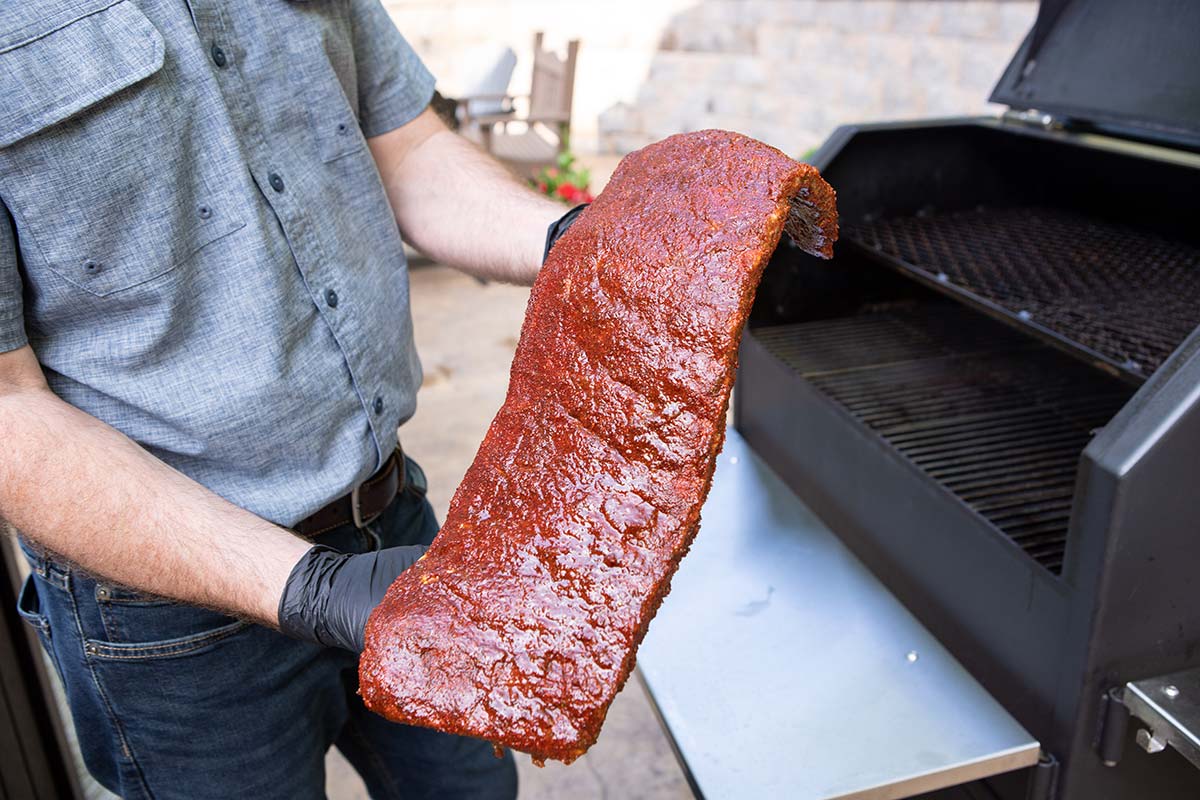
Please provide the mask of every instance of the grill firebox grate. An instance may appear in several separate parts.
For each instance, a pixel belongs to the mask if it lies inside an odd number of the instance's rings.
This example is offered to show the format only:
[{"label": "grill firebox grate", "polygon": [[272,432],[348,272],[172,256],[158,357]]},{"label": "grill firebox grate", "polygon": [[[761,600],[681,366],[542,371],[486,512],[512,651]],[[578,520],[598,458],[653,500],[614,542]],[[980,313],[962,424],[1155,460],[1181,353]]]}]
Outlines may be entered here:
[{"label": "grill firebox grate", "polygon": [[1139,381],[1153,373],[1193,329],[1200,325],[1200,247],[1165,238],[1140,229],[1102,221],[1073,211],[1050,208],[983,209],[863,222],[849,227],[845,236],[906,271],[913,272],[941,290],[984,306],[991,312],[1096,361],[1102,361]]},{"label": "grill firebox grate", "polygon": [[980,514],[1048,570],[1061,574],[1078,461],[1095,430],[1103,426],[1128,401],[1133,389],[961,308],[922,312],[886,311],[847,318],[755,329],[754,336],[773,354],[881,437],[917,467]]}]

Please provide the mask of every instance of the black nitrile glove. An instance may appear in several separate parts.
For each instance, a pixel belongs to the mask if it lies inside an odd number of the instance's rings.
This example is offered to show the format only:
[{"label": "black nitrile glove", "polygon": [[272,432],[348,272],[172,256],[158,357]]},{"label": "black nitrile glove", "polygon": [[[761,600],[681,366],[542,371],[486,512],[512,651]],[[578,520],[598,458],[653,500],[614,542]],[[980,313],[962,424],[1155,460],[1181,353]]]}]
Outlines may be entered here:
[{"label": "black nitrile glove", "polygon": [[365,627],[370,614],[383,598],[387,589],[398,575],[418,560],[427,548],[423,546],[399,546],[361,554],[345,554],[320,545],[311,548],[292,569],[281,596],[278,613],[280,628],[287,635],[328,646],[337,646],[357,653],[363,650]]},{"label": "black nitrile glove", "polygon": [[589,204],[582,204],[572,208],[550,226],[547,233],[545,249],[543,257],[543,264],[550,253],[550,251],[554,244],[567,230],[579,215]]}]

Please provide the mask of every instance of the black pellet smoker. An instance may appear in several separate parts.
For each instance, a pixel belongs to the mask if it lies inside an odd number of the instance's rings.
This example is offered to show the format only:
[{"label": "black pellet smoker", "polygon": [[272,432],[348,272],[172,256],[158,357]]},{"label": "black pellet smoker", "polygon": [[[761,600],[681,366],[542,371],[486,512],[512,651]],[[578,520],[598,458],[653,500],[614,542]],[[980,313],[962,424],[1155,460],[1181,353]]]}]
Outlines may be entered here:
[{"label": "black pellet smoker", "polygon": [[[833,262],[820,262],[783,242],[766,271],[743,343],[734,403],[736,431],[749,447],[1041,746],[1038,765],[930,793],[937,798],[1129,800],[1200,798],[1200,50],[1200,3],[1043,0],[1036,22],[990,97],[1010,110],[997,117],[848,126],[837,130],[811,160],[838,192],[842,231]],[[698,795],[713,794],[712,769],[698,764],[695,709],[656,679],[660,660],[651,626],[645,676]],[[863,797],[910,796],[880,783]],[[848,737],[846,770],[855,769],[856,741]],[[821,602],[799,586],[795,602]],[[695,550],[701,559],[708,531],[703,526]],[[678,579],[686,592],[687,560]],[[853,712],[853,692],[840,701]]]}]

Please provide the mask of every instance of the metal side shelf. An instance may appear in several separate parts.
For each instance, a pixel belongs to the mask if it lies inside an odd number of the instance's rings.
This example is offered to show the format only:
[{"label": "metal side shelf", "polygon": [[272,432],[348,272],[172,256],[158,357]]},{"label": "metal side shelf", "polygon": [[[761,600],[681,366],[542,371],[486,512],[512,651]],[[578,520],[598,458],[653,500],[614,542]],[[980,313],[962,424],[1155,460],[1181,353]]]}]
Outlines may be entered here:
[{"label": "metal side shelf", "polygon": [[902,798],[1033,765],[1038,761],[1039,745],[952,657],[748,447],[736,431],[730,431],[703,514],[701,530],[639,652],[639,669],[697,796],[725,799],[783,797],[801,800]]}]

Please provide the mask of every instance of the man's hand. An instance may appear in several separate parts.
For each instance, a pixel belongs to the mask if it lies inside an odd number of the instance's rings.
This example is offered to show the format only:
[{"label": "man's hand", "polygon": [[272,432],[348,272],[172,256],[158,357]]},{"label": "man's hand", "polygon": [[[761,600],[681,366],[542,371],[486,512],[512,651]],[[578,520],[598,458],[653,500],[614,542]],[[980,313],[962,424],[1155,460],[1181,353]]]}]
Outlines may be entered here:
[{"label": "man's hand", "polygon": [[291,570],[280,599],[278,617],[281,630],[291,636],[329,646],[337,646],[357,653],[363,650],[365,627],[369,616],[396,577],[420,558],[427,548],[420,546],[395,547],[364,554],[344,554],[322,546],[313,546]]}]

